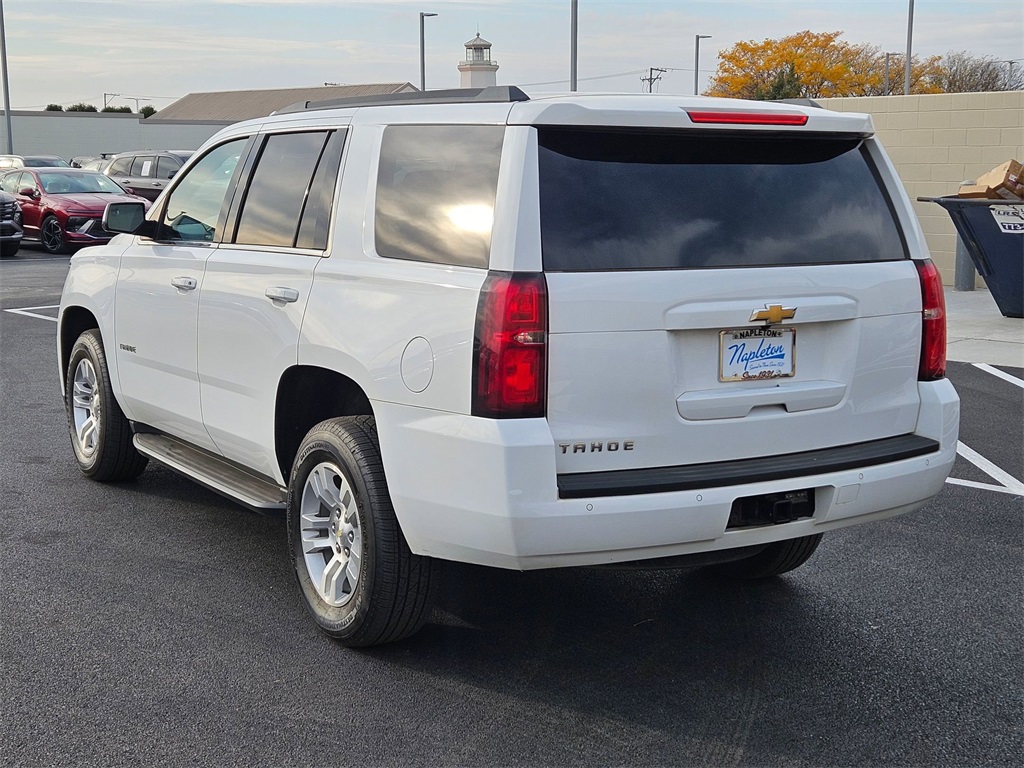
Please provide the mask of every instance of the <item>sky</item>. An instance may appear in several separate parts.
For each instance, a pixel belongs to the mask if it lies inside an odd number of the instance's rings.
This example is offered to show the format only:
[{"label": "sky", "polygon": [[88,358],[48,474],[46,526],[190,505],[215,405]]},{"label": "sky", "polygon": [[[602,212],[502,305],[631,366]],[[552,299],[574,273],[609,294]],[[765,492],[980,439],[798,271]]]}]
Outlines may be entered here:
[{"label": "sky", "polygon": [[[439,14],[425,20],[426,82],[428,89],[459,87],[458,62],[464,58],[464,44],[478,33],[493,44],[492,59],[498,63],[497,83],[528,86],[527,92],[568,90],[570,59],[570,0],[45,0],[0,0],[4,12],[11,109],[43,109],[48,103],[163,107],[190,92],[321,85],[329,83],[419,82],[419,11]],[[807,29],[815,32],[842,31],[847,42],[875,44],[885,51],[902,52],[906,47],[909,0],[578,0],[578,90],[640,92],[649,67],[667,68],[654,90],[682,95],[693,91],[694,35],[711,35],[701,42],[699,80],[702,91],[717,66],[717,53],[741,41],[777,38]],[[923,57],[962,50],[1024,65],[1024,0],[915,0],[912,50]]]}]

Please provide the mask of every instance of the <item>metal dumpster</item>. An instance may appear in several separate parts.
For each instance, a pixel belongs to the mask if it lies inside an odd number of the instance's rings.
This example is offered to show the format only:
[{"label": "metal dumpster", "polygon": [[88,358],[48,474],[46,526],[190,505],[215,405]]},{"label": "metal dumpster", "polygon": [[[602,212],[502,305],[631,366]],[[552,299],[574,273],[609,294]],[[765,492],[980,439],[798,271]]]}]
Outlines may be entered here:
[{"label": "metal dumpster", "polygon": [[983,277],[1002,315],[1017,318],[1024,317],[1024,202],[1007,200],[969,199],[954,197],[919,197],[918,201],[938,203],[948,212],[977,270]]}]

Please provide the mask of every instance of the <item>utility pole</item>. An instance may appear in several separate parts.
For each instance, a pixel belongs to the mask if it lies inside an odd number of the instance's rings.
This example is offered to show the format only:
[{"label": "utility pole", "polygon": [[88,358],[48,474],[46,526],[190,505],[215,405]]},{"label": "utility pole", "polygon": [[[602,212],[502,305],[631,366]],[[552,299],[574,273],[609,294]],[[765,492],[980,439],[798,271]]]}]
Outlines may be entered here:
[{"label": "utility pole", "polygon": [[[650,74],[647,78],[641,77],[641,82],[646,83],[647,85],[647,92],[653,93],[653,85],[662,79],[661,74],[665,73],[668,69],[662,68],[649,67]],[[659,72],[659,75],[655,76],[655,72]]]},{"label": "utility pole", "polygon": [[914,0],[909,0],[906,59],[905,64],[905,72],[904,95],[910,95],[911,79],[912,53],[913,13],[914,15]]},{"label": "utility pole", "polygon": [[119,97],[122,95],[118,93],[105,93],[103,94],[104,100],[103,108],[106,109],[109,105],[109,101],[115,97]]},{"label": "utility pole", "polygon": [[884,86],[884,95],[891,95],[890,64],[890,57],[901,55],[898,53],[885,52]]},{"label": "utility pole", "polygon": [[7,137],[7,154],[13,154],[13,144],[9,81],[7,62],[6,38],[5,34],[3,2],[0,0],[0,63],[2,63],[2,71],[4,102],[4,110],[6,119]]},{"label": "utility pole", "polygon": [[571,0],[571,30],[570,53],[570,91],[575,93],[578,89],[577,86],[577,60],[578,52],[577,48],[578,28],[578,0]]},{"label": "utility pole", "polygon": [[421,92],[425,92],[425,42],[424,19],[430,17],[435,17],[439,14],[428,12],[419,12],[419,42],[420,64],[420,88]]},{"label": "utility pole", "polygon": [[695,96],[699,95],[699,59],[700,39],[709,39],[711,35],[703,35],[697,34],[695,37],[694,73],[694,94]]}]

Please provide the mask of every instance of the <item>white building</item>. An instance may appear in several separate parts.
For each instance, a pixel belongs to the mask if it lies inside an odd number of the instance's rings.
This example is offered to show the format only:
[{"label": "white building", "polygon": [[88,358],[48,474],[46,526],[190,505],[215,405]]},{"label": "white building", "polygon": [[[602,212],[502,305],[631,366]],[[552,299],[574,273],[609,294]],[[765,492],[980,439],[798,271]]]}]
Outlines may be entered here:
[{"label": "white building", "polygon": [[466,53],[466,59],[458,64],[458,68],[461,74],[460,88],[478,88],[496,85],[496,73],[499,64],[491,60],[491,43],[485,40],[477,33],[475,38],[465,43]]}]

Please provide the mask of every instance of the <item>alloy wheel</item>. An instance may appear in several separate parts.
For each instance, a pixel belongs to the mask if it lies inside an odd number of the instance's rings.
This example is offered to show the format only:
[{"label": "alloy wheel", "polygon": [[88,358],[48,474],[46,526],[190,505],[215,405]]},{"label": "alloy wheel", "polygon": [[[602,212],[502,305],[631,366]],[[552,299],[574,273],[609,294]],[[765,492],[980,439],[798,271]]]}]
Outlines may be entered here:
[{"label": "alloy wheel", "polygon": [[56,218],[51,217],[43,224],[41,236],[42,242],[47,251],[54,253],[60,252],[64,246],[64,236],[63,231],[59,222]]},{"label": "alloy wheel", "polygon": [[342,471],[332,463],[322,462],[311,470],[304,485],[300,505],[302,552],[309,576],[320,598],[335,608],[347,604],[355,594],[361,576],[362,546],[362,531],[353,487]]},{"label": "alloy wheel", "polygon": [[89,358],[84,358],[79,361],[75,370],[72,397],[72,406],[75,435],[83,456],[90,456],[96,451],[99,441],[99,393],[95,368]]}]

